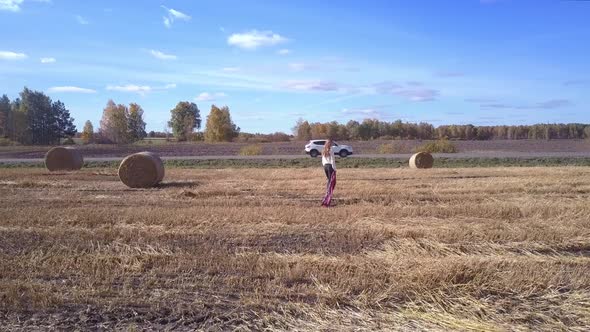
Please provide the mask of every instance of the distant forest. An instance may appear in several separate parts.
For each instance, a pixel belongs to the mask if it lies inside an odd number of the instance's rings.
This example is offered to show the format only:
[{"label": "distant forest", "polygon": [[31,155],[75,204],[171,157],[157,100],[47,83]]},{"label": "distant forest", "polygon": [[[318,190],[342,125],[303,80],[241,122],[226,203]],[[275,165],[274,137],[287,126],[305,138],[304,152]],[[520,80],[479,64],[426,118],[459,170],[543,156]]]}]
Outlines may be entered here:
[{"label": "distant forest", "polygon": [[295,137],[299,140],[305,140],[328,137],[339,140],[403,139],[421,139],[428,140],[445,138],[460,140],[526,139],[577,139],[590,138],[590,124],[573,123],[565,124],[506,125],[489,126],[459,125],[443,125],[436,127],[428,123],[409,123],[400,121],[388,122],[371,119],[366,119],[361,122],[351,120],[344,125],[336,122],[322,123],[317,122],[313,123],[300,119],[293,129]]}]

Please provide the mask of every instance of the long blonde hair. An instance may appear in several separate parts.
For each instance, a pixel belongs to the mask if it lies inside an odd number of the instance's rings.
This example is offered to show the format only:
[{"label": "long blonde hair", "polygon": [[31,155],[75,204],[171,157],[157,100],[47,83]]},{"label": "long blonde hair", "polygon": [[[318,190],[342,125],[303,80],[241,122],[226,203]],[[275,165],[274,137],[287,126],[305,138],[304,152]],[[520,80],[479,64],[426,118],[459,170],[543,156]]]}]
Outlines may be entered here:
[{"label": "long blonde hair", "polygon": [[333,144],[333,140],[332,139],[328,139],[325,144],[323,149],[322,154],[324,157],[329,157],[331,154],[331,149]]}]

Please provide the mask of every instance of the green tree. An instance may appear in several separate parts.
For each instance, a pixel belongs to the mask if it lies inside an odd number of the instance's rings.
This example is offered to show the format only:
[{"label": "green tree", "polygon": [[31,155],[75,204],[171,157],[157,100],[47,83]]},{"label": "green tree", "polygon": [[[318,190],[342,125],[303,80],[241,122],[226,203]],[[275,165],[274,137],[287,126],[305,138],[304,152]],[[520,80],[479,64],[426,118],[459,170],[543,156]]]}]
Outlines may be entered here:
[{"label": "green tree", "polygon": [[21,102],[19,106],[19,112],[25,116],[25,123],[24,127],[19,135],[19,142],[26,144],[50,144],[55,143],[57,137],[56,133],[57,129],[57,120],[52,115],[52,103],[50,98],[46,96],[41,92],[31,90],[25,87],[20,94]]},{"label": "green tree", "polygon": [[475,126],[469,124],[465,126],[464,127],[463,139],[471,140],[475,138],[476,134]]},{"label": "green tree", "polygon": [[[43,145],[59,143],[60,138],[70,137],[76,134],[76,128],[68,110],[60,100],[53,102],[50,97],[41,92],[31,90],[25,87],[20,94],[21,99],[17,110],[22,114],[15,114],[15,120],[18,120],[19,130],[19,142],[27,144],[41,144]],[[24,124],[22,123],[24,114]]]},{"label": "green tree", "polygon": [[339,125],[336,121],[332,121],[327,124],[327,137],[336,140],[343,139],[338,135],[339,133]]},{"label": "green tree", "polygon": [[434,137],[434,127],[430,124],[424,122],[420,122],[417,126],[417,137],[420,139],[433,139]]},{"label": "green tree", "polygon": [[76,127],[73,123],[75,119],[71,117],[69,110],[65,106],[65,104],[58,100],[52,104],[52,110],[53,114],[56,118],[57,124],[57,130],[58,138],[70,138],[76,135]]},{"label": "green tree", "polygon": [[140,105],[135,103],[131,103],[129,107],[128,122],[129,136],[132,141],[138,141],[146,137],[147,134],[145,130],[146,124],[143,119],[144,112]]},{"label": "green tree", "polygon": [[5,95],[3,95],[0,99],[0,138],[3,137],[8,137],[9,135],[9,122],[11,110],[11,104],[9,98]]},{"label": "green tree", "polygon": [[392,136],[393,136],[396,138],[402,138],[405,136],[404,127],[402,120],[395,120],[397,121],[393,122],[391,128],[392,132]]},{"label": "green tree", "polygon": [[195,103],[185,101],[183,102],[179,102],[171,111],[171,118],[168,124],[172,130],[174,136],[180,141],[184,141],[190,138],[190,136],[196,128],[197,130],[201,128],[201,120],[200,111]]},{"label": "green tree", "polygon": [[91,121],[87,120],[84,125],[83,130],[81,134],[81,138],[84,144],[88,144],[93,142],[94,140],[94,130],[93,125]]},{"label": "green tree", "polygon": [[347,126],[343,125],[339,125],[338,127],[338,131],[337,135],[338,139],[343,140],[349,140],[350,138],[350,134],[348,130]]},{"label": "green tree", "polygon": [[346,126],[350,139],[358,140],[360,138],[359,135],[359,129],[360,125],[358,121],[350,120],[351,121],[347,122]]},{"label": "green tree", "polygon": [[220,108],[212,104],[210,115],[207,118],[205,134],[205,140],[209,142],[228,142],[239,135],[240,128],[235,125],[232,121],[229,109],[227,106]]},{"label": "green tree", "polygon": [[4,97],[0,98],[0,107],[2,115],[2,136],[6,136],[13,140],[26,144],[46,145],[59,143],[60,138],[70,137],[76,134],[76,128],[68,110],[61,101],[52,102],[51,98],[41,92],[31,90],[25,87],[20,94],[20,98],[14,101],[9,108],[5,106],[9,99]]},{"label": "green tree", "polygon": [[106,107],[104,108],[99,131],[101,136],[113,143],[120,144],[126,144],[132,141],[129,134],[128,125],[128,114],[129,112],[126,106],[121,104],[117,105],[111,100],[109,100]]},{"label": "green tree", "polygon": [[366,140],[378,138],[380,135],[378,129],[379,129],[379,125],[378,120],[374,119],[366,119],[360,124],[358,132],[359,132],[359,136],[362,140]]},{"label": "green tree", "polygon": [[28,127],[27,114],[21,111],[20,104],[20,99],[18,99],[12,104],[11,119],[10,118],[11,125],[11,130],[10,134],[11,140],[19,142],[25,144],[30,144],[30,137]]}]

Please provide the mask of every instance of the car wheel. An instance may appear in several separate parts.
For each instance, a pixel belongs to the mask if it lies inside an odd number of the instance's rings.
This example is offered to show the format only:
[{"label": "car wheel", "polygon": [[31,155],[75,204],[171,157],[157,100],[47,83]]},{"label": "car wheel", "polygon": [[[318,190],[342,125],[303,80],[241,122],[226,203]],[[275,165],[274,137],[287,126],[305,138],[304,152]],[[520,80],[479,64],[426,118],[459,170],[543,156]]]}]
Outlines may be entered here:
[{"label": "car wheel", "polygon": [[319,154],[320,153],[316,150],[311,150],[310,152],[310,156],[314,158],[318,156]]},{"label": "car wheel", "polygon": [[341,150],[339,154],[341,157],[347,157],[348,155],[348,151],[346,150]]}]

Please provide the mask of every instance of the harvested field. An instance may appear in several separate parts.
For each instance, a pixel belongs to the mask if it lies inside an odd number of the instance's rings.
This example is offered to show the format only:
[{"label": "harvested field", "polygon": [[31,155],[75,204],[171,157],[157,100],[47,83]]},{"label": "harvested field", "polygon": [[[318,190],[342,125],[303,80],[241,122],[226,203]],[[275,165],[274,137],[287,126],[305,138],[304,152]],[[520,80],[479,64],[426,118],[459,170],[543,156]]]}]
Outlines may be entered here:
[{"label": "harvested field", "polygon": [[154,189],[130,189],[120,182],[115,168],[87,169],[74,173],[50,173],[42,169],[1,169],[0,178],[0,330],[115,328],[119,329],[292,330],[367,331],[378,330],[589,330],[590,318],[590,167],[430,169],[340,169],[333,209],[319,207],[325,186],[322,168],[311,169],[168,169],[164,183]]}]

